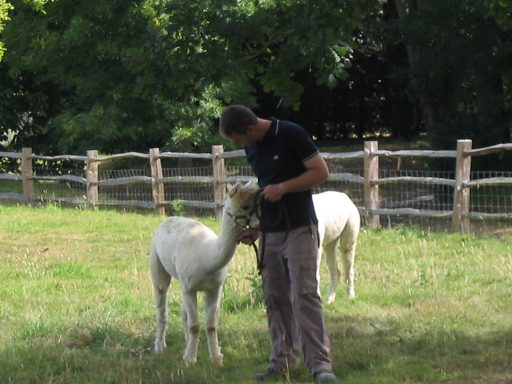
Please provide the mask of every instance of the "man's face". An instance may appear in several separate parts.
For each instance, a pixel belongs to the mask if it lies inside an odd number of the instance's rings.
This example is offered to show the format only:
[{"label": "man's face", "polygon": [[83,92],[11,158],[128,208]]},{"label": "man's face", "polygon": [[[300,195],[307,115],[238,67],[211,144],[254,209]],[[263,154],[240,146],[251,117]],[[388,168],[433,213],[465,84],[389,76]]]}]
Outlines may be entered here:
[{"label": "man's face", "polygon": [[235,133],[231,135],[228,138],[236,144],[240,146],[242,146],[246,147],[250,145],[250,143],[247,137],[247,135],[243,134]]},{"label": "man's face", "polygon": [[247,147],[254,143],[255,142],[254,131],[253,126],[249,126],[245,134],[238,133],[234,133],[228,137],[228,138],[236,144],[242,146]]}]

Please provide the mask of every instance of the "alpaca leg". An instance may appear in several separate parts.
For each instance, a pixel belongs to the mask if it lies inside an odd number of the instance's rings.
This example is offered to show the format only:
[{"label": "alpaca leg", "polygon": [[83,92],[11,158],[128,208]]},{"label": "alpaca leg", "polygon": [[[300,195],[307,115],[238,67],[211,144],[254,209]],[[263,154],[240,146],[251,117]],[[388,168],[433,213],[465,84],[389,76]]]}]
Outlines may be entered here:
[{"label": "alpaca leg", "polygon": [[325,252],[323,248],[324,248],[323,244],[325,237],[325,224],[319,221],[318,226],[318,241],[319,247],[317,255],[317,268],[316,272],[317,282],[317,292],[319,296],[320,298],[321,296],[320,281],[320,276],[321,262],[324,251]]},{"label": "alpaca leg", "polygon": [[154,346],[156,352],[162,352],[166,345],[165,337],[166,335],[166,330],[168,319],[167,296],[168,286],[162,289],[155,286],[155,299],[157,311],[156,316],[156,327],[157,325],[156,336]]},{"label": "alpaca leg", "polygon": [[183,356],[183,360],[186,365],[195,364],[197,357],[199,339],[199,327],[197,303],[197,294],[194,292],[183,292],[184,302],[184,310],[182,313],[182,319],[186,322],[183,324],[186,343],[186,345]]},{"label": "alpaca leg", "polygon": [[320,247],[317,254],[317,268],[316,272],[317,282],[317,292],[319,296],[320,297],[321,297],[320,280],[320,275],[321,263],[323,252],[323,248],[321,245]]},{"label": "alpaca leg", "polygon": [[171,281],[171,277],[166,272],[160,262],[156,254],[152,253],[150,259],[150,266],[152,279],[153,283],[156,308],[156,336],[154,346],[156,352],[161,352],[166,346],[165,337],[168,318],[167,295],[168,289]]},{"label": "alpaca leg", "polygon": [[342,254],[343,266],[345,273],[345,279],[347,283],[347,294],[350,299],[355,299],[355,272],[354,265],[356,245],[355,243],[348,245],[344,245],[342,248]]},{"label": "alpaca leg", "polygon": [[185,341],[186,346],[188,343],[189,338],[190,334],[189,335],[188,320],[187,313],[185,304],[183,304],[181,310],[182,327]]},{"label": "alpaca leg", "polygon": [[337,241],[334,241],[324,246],[326,262],[328,267],[329,275],[329,279],[328,296],[327,303],[330,304],[334,302],[336,295],[336,291],[340,278],[341,273],[340,272],[336,258],[336,245]]},{"label": "alpaca leg", "polygon": [[206,317],[205,322],[207,339],[208,341],[208,348],[211,361],[217,365],[223,365],[223,356],[218,341],[218,332],[217,334],[218,326],[219,312],[222,286],[211,292],[205,292],[205,303]]},{"label": "alpaca leg", "polygon": [[359,227],[358,225],[352,225],[342,234],[340,246],[341,257],[345,274],[345,278],[347,285],[347,291],[349,299],[355,299],[355,270],[354,266],[357,240],[358,235]]}]

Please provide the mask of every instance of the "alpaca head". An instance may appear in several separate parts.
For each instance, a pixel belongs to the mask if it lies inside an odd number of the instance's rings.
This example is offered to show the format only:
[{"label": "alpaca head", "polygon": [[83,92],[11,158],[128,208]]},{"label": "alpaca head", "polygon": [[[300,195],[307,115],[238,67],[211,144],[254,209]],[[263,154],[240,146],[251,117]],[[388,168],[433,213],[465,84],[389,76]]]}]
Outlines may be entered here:
[{"label": "alpaca head", "polygon": [[257,195],[259,191],[259,187],[256,181],[251,180],[245,184],[238,182],[233,186],[228,186],[228,194],[224,206],[224,210],[230,217],[234,219],[236,223],[243,227],[250,224],[256,210],[258,201]]}]

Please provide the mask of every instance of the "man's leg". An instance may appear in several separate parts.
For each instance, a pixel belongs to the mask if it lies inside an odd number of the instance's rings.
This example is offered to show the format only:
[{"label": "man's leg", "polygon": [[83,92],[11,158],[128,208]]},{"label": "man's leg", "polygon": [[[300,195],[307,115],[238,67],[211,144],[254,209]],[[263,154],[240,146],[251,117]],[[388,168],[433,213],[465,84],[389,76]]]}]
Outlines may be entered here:
[{"label": "man's leg", "polygon": [[317,290],[318,283],[316,273],[317,266],[316,262],[318,246],[317,231],[315,226],[299,228],[291,231],[286,246],[285,253],[288,259],[288,264],[290,279],[292,300],[294,313],[298,326],[306,365],[312,374],[316,374],[322,371],[332,371],[332,364],[329,355],[329,340],[325,327],[321,300]]},{"label": "man's leg", "polygon": [[286,261],[284,257],[284,245],[288,237],[286,232],[265,233],[264,258],[264,263],[262,272],[264,295],[267,308],[267,315],[270,334],[272,342],[272,348],[270,358],[269,367],[278,370],[285,370],[287,366],[295,364],[299,357],[299,348],[297,324],[293,315],[292,305],[290,299],[290,286],[289,273]]}]

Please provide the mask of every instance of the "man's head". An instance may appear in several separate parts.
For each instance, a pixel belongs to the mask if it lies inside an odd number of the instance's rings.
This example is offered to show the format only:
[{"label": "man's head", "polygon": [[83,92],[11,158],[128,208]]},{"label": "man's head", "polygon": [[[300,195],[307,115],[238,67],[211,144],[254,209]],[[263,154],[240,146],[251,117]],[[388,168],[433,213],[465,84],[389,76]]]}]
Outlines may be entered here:
[{"label": "man's head", "polygon": [[219,131],[222,136],[229,138],[236,134],[241,135],[246,135],[249,128],[249,126],[255,126],[258,122],[258,117],[247,107],[240,105],[229,105],[224,111],[221,117],[219,127]]}]

